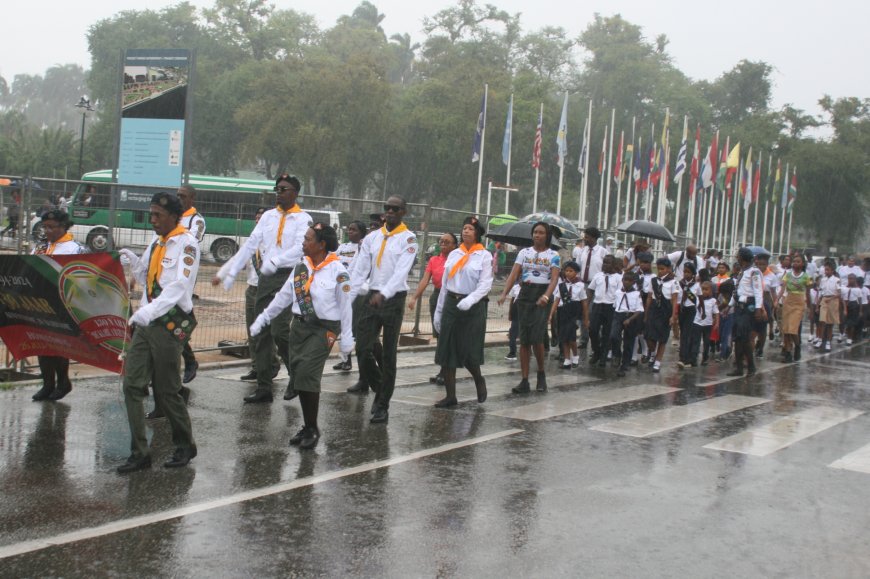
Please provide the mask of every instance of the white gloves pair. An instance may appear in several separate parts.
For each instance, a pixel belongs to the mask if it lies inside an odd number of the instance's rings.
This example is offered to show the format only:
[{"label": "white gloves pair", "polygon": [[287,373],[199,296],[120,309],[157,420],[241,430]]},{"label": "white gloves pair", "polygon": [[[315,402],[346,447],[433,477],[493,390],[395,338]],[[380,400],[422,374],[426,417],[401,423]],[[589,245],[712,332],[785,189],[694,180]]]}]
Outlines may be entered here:
[{"label": "white gloves pair", "polygon": [[270,259],[266,259],[261,265],[260,270],[260,274],[266,276],[270,276],[275,274],[278,268],[276,264]]},{"label": "white gloves pair", "polygon": [[252,337],[259,335],[266,326],[270,324],[270,321],[268,317],[265,312],[262,312],[255,320],[250,327],[249,330]]},{"label": "white gloves pair", "polygon": [[139,308],[131,317],[129,321],[129,325],[147,326],[151,321],[144,308]]},{"label": "white gloves pair", "polygon": [[135,269],[138,265],[140,258],[132,251],[126,248],[121,248],[123,249],[118,250],[120,255],[122,256],[122,263],[126,259],[130,266],[130,267]]}]

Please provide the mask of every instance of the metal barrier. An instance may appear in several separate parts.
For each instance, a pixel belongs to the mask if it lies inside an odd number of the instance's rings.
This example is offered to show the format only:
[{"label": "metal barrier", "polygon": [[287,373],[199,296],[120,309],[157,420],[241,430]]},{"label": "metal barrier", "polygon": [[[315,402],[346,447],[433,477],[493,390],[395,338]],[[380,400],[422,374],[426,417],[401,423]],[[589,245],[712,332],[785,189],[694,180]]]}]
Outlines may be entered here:
[{"label": "metal barrier", "polygon": [[[220,256],[215,254],[213,239],[210,246],[203,248],[203,256],[195,289],[195,310],[199,324],[192,337],[192,346],[196,351],[218,350],[222,341],[244,342],[246,338],[244,296],[247,285],[242,273],[230,292],[225,292],[221,286],[212,286],[210,281],[220,267]],[[52,201],[61,193],[71,194],[78,186],[95,184],[81,181],[8,176],[19,183],[18,187],[0,187],[0,217],[5,224],[13,189],[20,191],[20,218],[14,236],[0,236],[0,251],[7,253],[29,254],[34,246],[34,235],[39,233],[37,214],[42,210],[52,208]],[[427,258],[438,251],[437,239],[445,232],[453,232],[458,238],[466,212],[409,202],[405,223],[418,234],[419,258],[409,276],[410,294],[414,294],[423,275]],[[210,192],[199,191],[196,208],[207,220],[218,217],[235,220],[235,229],[225,235],[238,247],[244,240],[244,222],[251,219],[259,206],[274,206],[274,193],[265,190],[261,195],[241,196],[238,191]],[[338,212],[341,227],[356,219],[369,224],[369,214],[382,214],[384,201],[378,200],[300,195],[299,202],[303,209],[315,212],[315,219]],[[508,262],[499,267],[489,302],[487,331],[508,335],[508,304],[500,306],[496,304],[512,262]],[[429,312],[428,300],[434,286],[430,284],[419,301],[415,312],[406,311],[402,329],[402,335],[424,338],[430,337],[433,330]],[[112,233],[118,247],[131,246],[144,249],[153,235],[144,211],[134,219],[138,229],[121,233],[121,228]],[[109,207],[106,195],[125,186],[105,184],[102,191],[95,191],[92,208]],[[108,240],[90,236],[81,240],[97,248]],[[141,287],[131,289],[131,300],[137,305],[141,294]],[[3,359],[7,361],[6,348],[2,346]],[[480,215],[484,223],[488,216]]]}]

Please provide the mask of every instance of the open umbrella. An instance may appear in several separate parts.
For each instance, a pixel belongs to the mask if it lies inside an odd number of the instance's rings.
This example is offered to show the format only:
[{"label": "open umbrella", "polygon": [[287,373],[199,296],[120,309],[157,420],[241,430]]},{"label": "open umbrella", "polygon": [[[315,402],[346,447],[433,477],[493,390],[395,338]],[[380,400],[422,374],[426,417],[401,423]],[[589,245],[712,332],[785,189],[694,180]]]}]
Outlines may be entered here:
[{"label": "open umbrella", "polygon": [[500,214],[491,217],[487,222],[488,227],[496,227],[502,225],[506,223],[516,222],[519,220],[516,216],[508,214]]},{"label": "open umbrella", "polygon": [[557,214],[544,211],[545,212],[535,213],[526,216],[520,221],[529,223],[542,222],[547,223],[558,228],[562,239],[575,240],[579,238],[580,234],[576,226],[569,220]]},{"label": "open umbrella", "polygon": [[[532,246],[532,233],[533,223],[525,222],[513,222],[503,224],[488,232],[486,236],[492,240],[517,246],[522,248]],[[557,251],[562,249],[555,236],[551,244],[551,248]]]},{"label": "open umbrella", "polygon": [[756,257],[760,255],[765,255],[769,257],[771,256],[771,252],[761,246],[746,246],[752,253],[753,257]]},{"label": "open umbrella", "polygon": [[671,242],[676,242],[675,236],[664,226],[651,221],[641,220],[632,220],[623,223],[617,226],[617,230],[623,232],[654,239]]}]

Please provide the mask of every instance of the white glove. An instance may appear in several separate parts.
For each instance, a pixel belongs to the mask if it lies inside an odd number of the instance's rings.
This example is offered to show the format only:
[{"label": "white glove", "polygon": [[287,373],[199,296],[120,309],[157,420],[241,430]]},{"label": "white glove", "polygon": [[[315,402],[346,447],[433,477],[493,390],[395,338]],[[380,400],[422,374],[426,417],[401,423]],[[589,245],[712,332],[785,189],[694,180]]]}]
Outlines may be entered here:
[{"label": "white glove", "polygon": [[436,332],[440,334],[441,330],[441,317],[439,316],[434,318],[433,322],[433,326]]},{"label": "white glove", "polygon": [[277,265],[270,259],[266,259],[262,264],[260,270],[261,275],[268,276],[275,274],[277,270]]},{"label": "white glove", "polygon": [[350,354],[353,350],[355,346],[355,343],[353,339],[347,341],[343,340],[340,341],[340,352],[345,355]]},{"label": "white glove", "polygon": [[235,279],[235,277],[231,275],[228,275],[223,278],[223,284],[222,284],[225,291],[230,291],[233,286]]},{"label": "white glove", "polygon": [[131,268],[135,268],[138,264],[139,258],[134,252],[126,248],[121,248],[119,252],[122,258],[122,262],[125,258],[131,267]]},{"label": "white glove", "polygon": [[473,304],[470,301],[468,297],[461,299],[457,304],[457,309],[461,311],[467,311],[471,308]]},{"label": "white glove", "polygon": [[265,314],[261,313],[255,320],[250,327],[249,330],[252,337],[259,335],[266,326],[269,325],[269,321]]},{"label": "white glove", "polygon": [[129,325],[146,326],[151,322],[147,315],[141,307],[132,315],[129,321]]}]

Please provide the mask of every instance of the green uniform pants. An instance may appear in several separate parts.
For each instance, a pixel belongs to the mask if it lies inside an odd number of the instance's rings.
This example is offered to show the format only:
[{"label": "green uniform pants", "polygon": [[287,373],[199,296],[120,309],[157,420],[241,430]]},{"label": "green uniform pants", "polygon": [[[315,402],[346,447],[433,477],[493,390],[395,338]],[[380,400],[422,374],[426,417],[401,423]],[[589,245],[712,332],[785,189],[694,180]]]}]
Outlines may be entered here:
[{"label": "green uniform pants", "polygon": [[[363,304],[357,330],[356,343],[361,377],[377,393],[379,404],[387,410],[394,390],[397,370],[397,349],[402,323],[407,292],[399,292],[389,300],[385,300],[380,308],[374,308],[368,305],[368,296]],[[379,367],[374,355],[374,346],[383,327],[383,367]]]},{"label": "green uniform pants", "polygon": [[[272,393],[272,363],[275,349],[289,371],[289,333],[292,309],[288,307],[271,321],[262,331],[257,338],[255,346],[255,369],[257,373],[257,391]],[[255,306],[255,317],[265,310],[280,290],[291,274],[292,270],[288,268],[269,276],[259,276]]]},{"label": "green uniform pants", "polygon": [[[256,345],[261,336],[251,336],[249,330],[256,318],[257,314],[255,313],[256,309],[257,286],[247,285],[245,293],[245,310],[246,330],[248,337],[248,342],[249,354],[252,365],[255,369],[256,359]],[[273,342],[272,349],[272,368],[274,374],[280,369],[280,361],[277,355],[277,351]]]},{"label": "green uniform pants", "polygon": [[182,344],[162,326],[137,326],[127,353],[124,371],[123,389],[131,435],[131,449],[134,459],[150,455],[147,438],[143,400],[147,395],[147,386],[151,384],[171,427],[173,445],[177,448],[190,448],[195,446],[189,414],[181,394],[180,363]]}]

